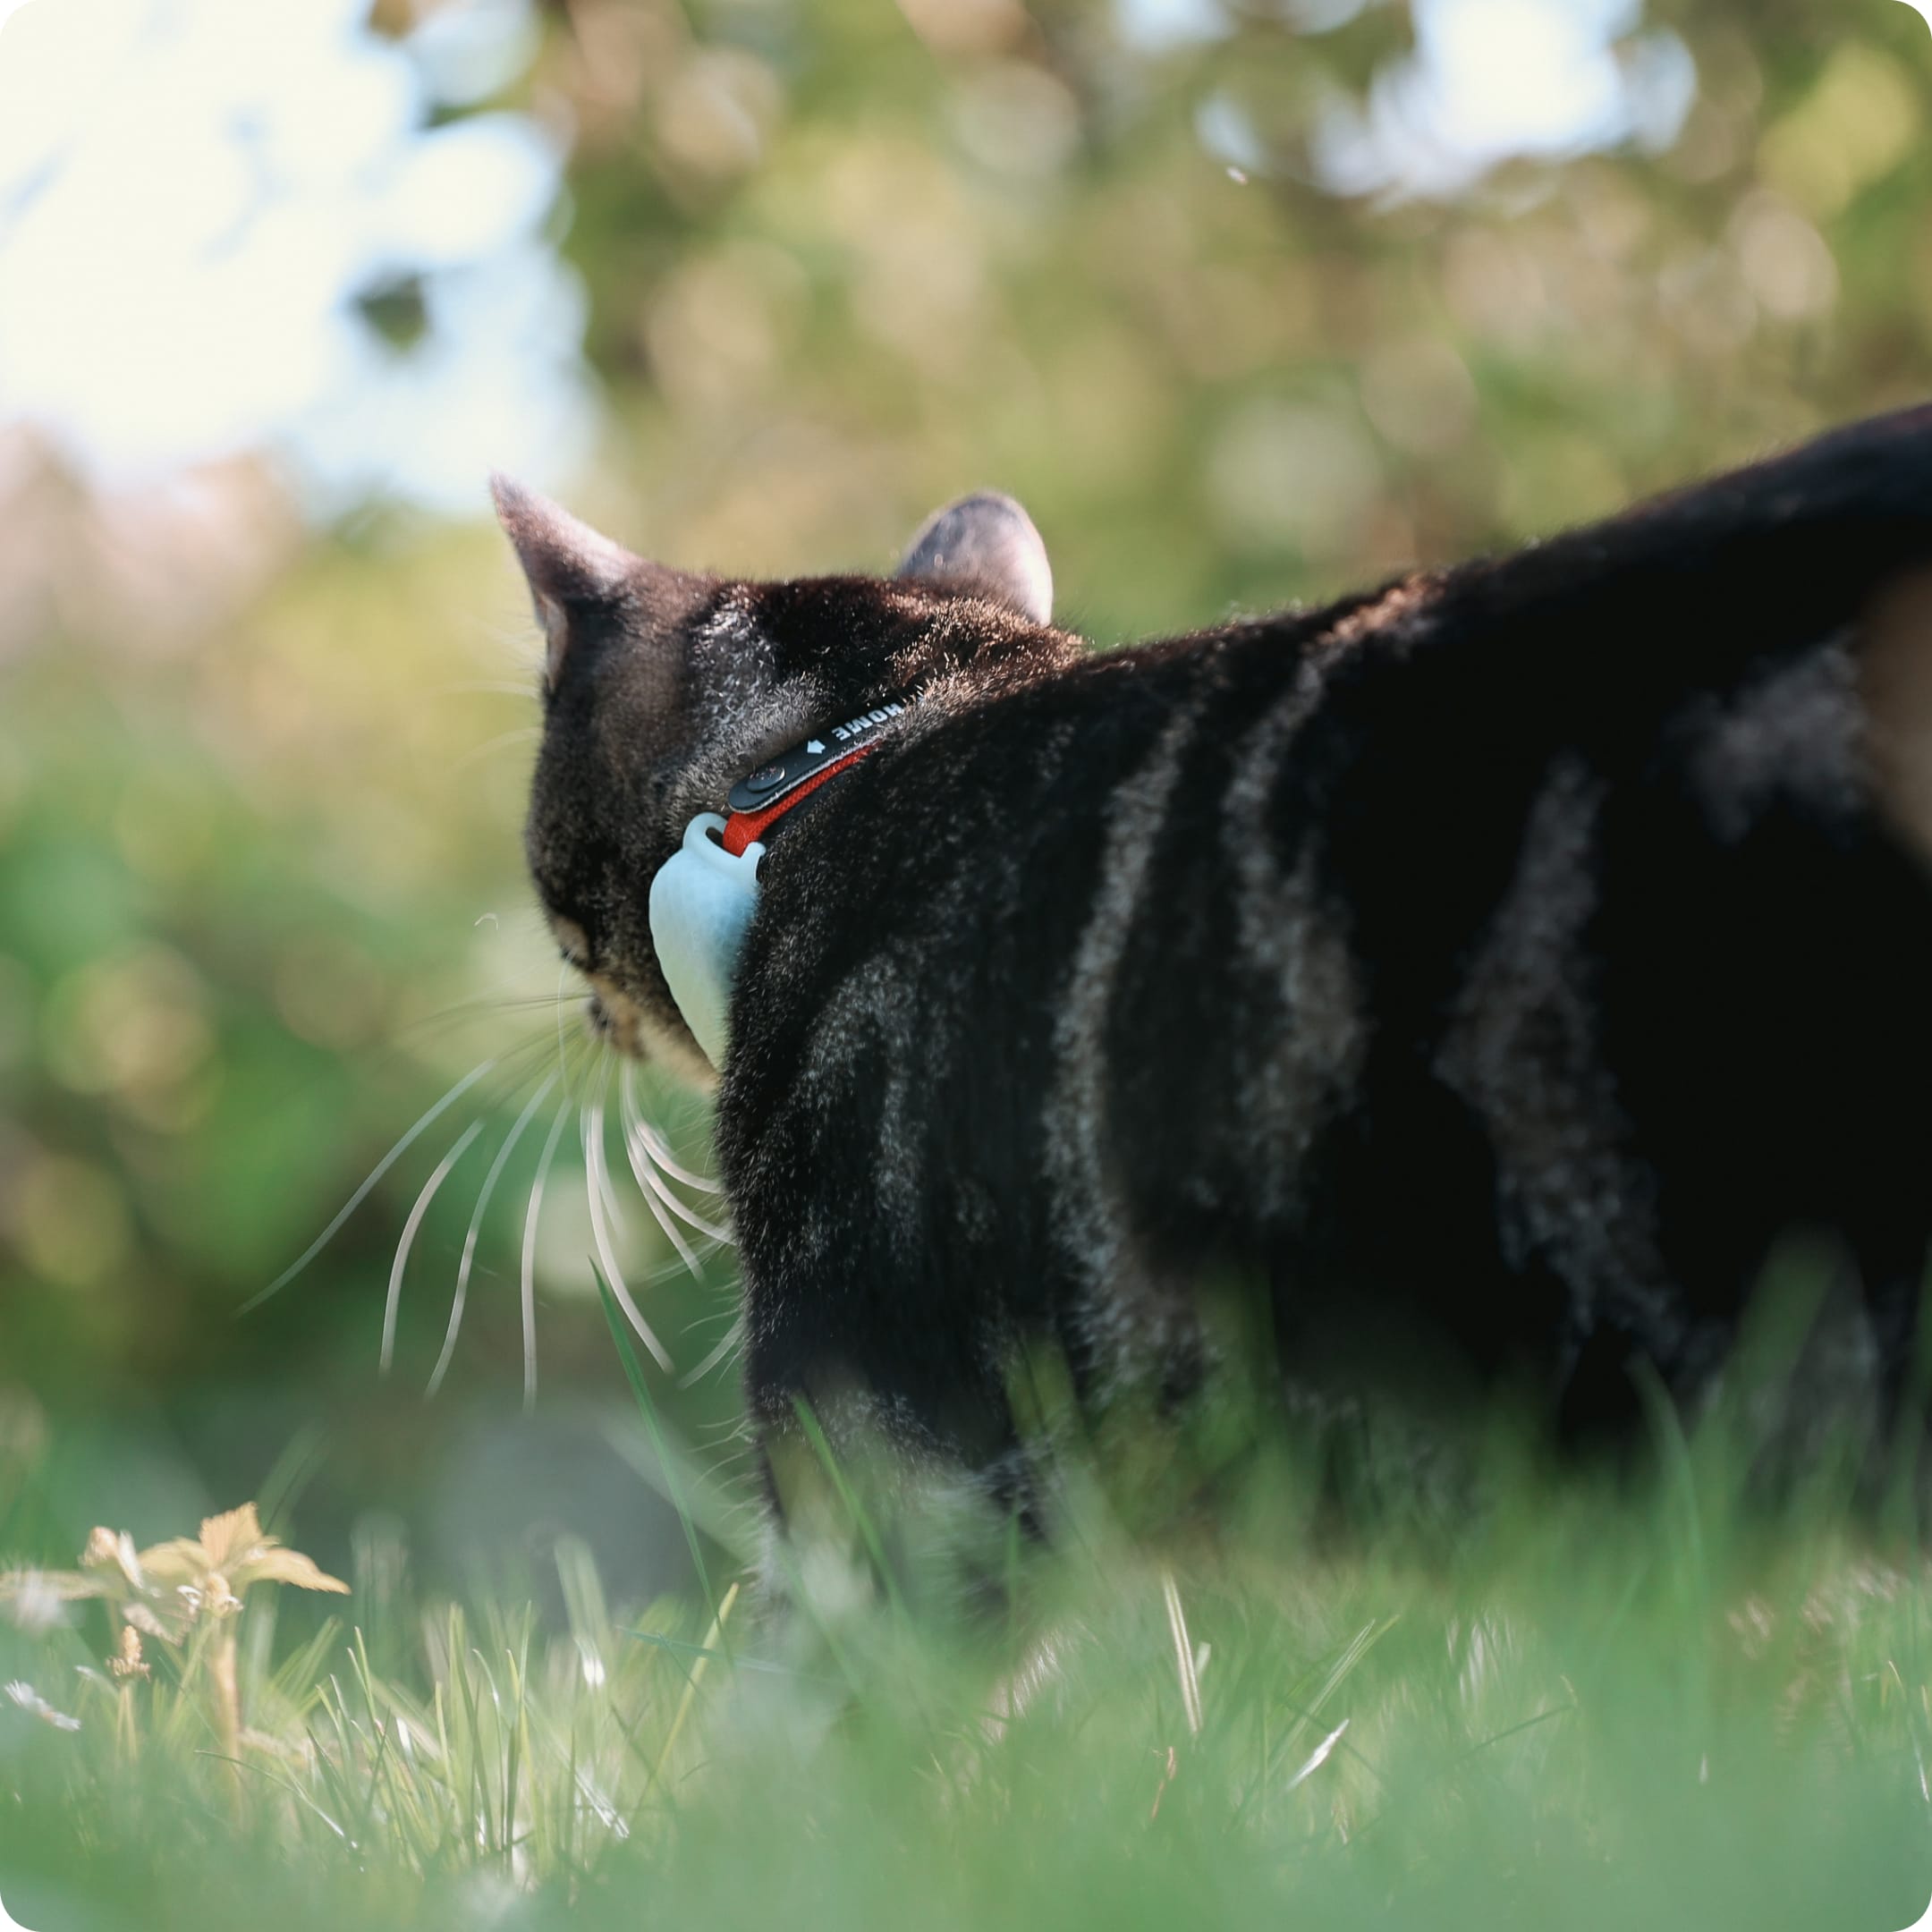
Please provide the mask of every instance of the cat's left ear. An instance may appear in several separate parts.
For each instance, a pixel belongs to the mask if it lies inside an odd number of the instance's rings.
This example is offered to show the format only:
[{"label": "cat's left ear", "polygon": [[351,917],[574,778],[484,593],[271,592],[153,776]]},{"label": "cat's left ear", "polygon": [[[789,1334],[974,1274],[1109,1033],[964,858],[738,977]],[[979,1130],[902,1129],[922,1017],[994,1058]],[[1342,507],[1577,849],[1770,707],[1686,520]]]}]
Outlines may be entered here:
[{"label": "cat's left ear", "polygon": [[1044,542],[1026,511],[1012,497],[997,492],[978,492],[947,505],[930,517],[916,534],[895,573],[898,578],[917,580],[1002,604],[1034,623],[1045,624],[1052,620],[1053,577]]},{"label": "cat's left ear", "polygon": [[642,560],[586,524],[547,498],[498,473],[490,478],[491,489],[500,522],[522,566],[547,642],[546,678],[553,689],[569,647],[573,623],[587,607],[608,605],[648,568]]}]

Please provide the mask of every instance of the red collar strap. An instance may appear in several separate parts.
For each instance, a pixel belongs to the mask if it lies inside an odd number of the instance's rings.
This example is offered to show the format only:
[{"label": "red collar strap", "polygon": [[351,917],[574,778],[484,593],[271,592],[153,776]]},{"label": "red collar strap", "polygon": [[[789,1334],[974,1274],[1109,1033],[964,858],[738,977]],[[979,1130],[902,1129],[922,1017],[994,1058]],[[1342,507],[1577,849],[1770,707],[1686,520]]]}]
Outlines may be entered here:
[{"label": "red collar strap", "polygon": [[736,857],[814,790],[877,748],[886,727],[906,714],[915,700],[910,694],[886,699],[877,706],[785,751],[733,786],[728,801],[731,809],[720,843],[727,852]]},{"label": "red collar strap", "polygon": [[724,850],[734,857],[741,855],[750,843],[760,839],[770,826],[834,775],[868,756],[877,745],[869,743],[852,750],[827,762],[775,802],[753,812],[733,809],[727,820],[720,840]]}]

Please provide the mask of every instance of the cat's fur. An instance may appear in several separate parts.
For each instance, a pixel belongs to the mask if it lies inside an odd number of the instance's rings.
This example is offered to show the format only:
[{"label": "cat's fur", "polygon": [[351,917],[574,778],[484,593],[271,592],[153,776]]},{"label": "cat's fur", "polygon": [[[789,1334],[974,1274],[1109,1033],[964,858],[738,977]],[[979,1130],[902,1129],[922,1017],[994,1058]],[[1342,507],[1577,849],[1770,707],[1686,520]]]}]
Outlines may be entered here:
[{"label": "cat's fur", "polygon": [[911,688],[926,700],[885,746],[800,807],[772,837],[716,1088],[716,1137],[742,1261],[748,1405],[767,1431],[854,1389],[900,1438],[987,1470],[1009,1462],[1008,1368],[1030,1337],[1058,1343],[1083,1394],[1134,1385],[1178,1398],[1201,1372],[1194,1293],[1207,1279],[1262,1284],[1285,1375],[1304,1386],[1533,1385],[1566,1428],[1614,1420],[1629,1407],[1633,1359],[1688,1395],[1719,1365],[1770,1244],[1792,1225],[1829,1229],[1857,1266],[1885,1361],[1903,1372],[1932,1221],[1932,892],[1916,841],[1928,821],[1918,755],[1932,637],[1912,589],[1932,555],[1932,411],[1885,418],[1507,558],[1411,578],[1367,596],[1103,655],[1046,624],[1045,557],[1017,505],[975,498],[925,534],[899,576],[758,584],[688,575],[639,560],[511,485],[498,497],[552,640],[528,853],[541,896],[618,1044],[708,1077],[652,957],[646,894],[689,822],[765,758],[819,726]]}]

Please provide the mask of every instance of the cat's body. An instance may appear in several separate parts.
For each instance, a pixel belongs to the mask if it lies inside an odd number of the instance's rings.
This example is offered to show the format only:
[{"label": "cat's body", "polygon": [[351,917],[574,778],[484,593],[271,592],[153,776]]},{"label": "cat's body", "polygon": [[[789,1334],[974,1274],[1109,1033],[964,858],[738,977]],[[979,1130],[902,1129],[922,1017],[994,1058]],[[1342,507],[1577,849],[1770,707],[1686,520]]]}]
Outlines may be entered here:
[{"label": "cat's body", "polygon": [[924,694],[902,724],[775,830],[734,992],[716,1128],[744,1271],[747,1400],[767,1431],[852,1394],[902,1440],[988,1470],[1014,1468],[1006,1382],[1017,1351],[1041,1337],[1063,1349],[1081,1392],[1184,1394],[1203,1368],[1193,1299],[1204,1282],[1249,1281],[1267,1303],[1284,1377],[1316,1389],[1530,1386],[1566,1425],[1614,1421],[1631,1403],[1633,1358],[1688,1395],[1719,1365],[1770,1244],[1793,1225],[1831,1230],[1858,1267],[1885,1361],[1902,1368],[1932,1223],[1932,886],[1906,832],[1917,612],[1896,616],[1897,585],[1932,562],[1932,416],[1874,423],[1588,532],[1339,605],[1098,657],[1050,629],[1010,505],[984,508],[1004,546],[961,560],[918,546],[901,580],[726,586],[646,567],[513,492],[504,512],[554,631],[549,725],[532,816],[532,869],[626,1040],[695,1057],[649,955],[645,894],[688,819],[789,741],[890,695]]}]

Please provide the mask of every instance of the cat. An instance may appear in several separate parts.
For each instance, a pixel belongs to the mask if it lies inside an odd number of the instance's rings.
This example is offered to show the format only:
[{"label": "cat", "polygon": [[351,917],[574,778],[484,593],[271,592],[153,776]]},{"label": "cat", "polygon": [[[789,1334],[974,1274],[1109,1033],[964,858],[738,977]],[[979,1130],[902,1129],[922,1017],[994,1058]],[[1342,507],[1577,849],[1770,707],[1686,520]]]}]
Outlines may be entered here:
[{"label": "cat", "polygon": [[[1906,1385],[1932,1212],[1932,409],[1880,418],[1513,555],[1416,574],[1339,602],[1102,653],[1053,623],[1046,551],[1018,504],[985,492],[936,514],[891,577],[732,581],[645,561],[505,479],[496,497],[547,637],[543,731],[526,831],[530,869],[564,956],[589,982],[590,1023],[616,1046],[714,1089],[716,1144],[742,1266],[744,1397],[768,1461],[811,1411],[882,1432],[907,1456],[968,1471],[1030,1523],[1038,1512],[1010,1388],[1016,1355],[1040,1343],[1061,1352],[1080,1404],[1187,1402],[1216,1354],[1199,1312],[1210,1284],[1251,1283],[1286,1381],[1305,1391],[1532,1390],[1565,1440],[1628,1427],[1643,1378],[1689,1402],[1718,1374],[1767,1252],[1793,1226],[1827,1232],[1854,1268],[1888,1400]],[[698,819],[728,805],[758,885],[730,979],[728,1046],[693,1032],[653,947],[651,889]]]}]

